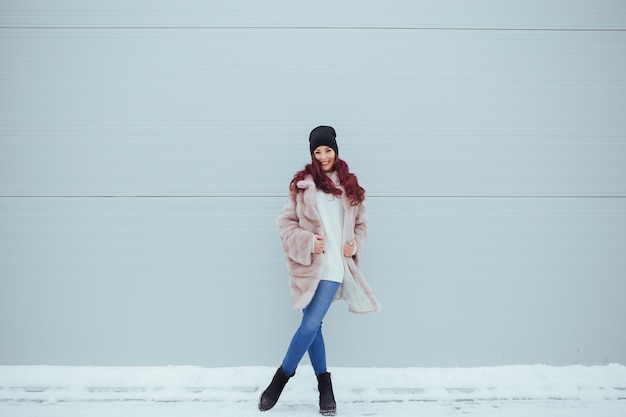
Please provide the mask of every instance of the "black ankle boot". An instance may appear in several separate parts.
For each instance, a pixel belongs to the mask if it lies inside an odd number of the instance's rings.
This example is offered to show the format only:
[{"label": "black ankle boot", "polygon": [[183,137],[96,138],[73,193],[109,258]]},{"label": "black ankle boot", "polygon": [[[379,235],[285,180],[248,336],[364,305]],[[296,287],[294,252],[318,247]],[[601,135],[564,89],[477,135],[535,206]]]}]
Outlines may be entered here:
[{"label": "black ankle boot", "polygon": [[326,416],[336,416],[336,404],[332,387],[331,378],[331,374],[327,372],[317,375],[318,383],[319,395],[320,414]]},{"label": "black ankle boot", "polygon": [[277,371],[274,376],[270,384],[260,397],[259,404],[259,411],[266,411],[270,409],[275,405],[279,398],[286,384],[291,377],[295,375],[295,371],[291,376],[286,376],[281,365]]}]

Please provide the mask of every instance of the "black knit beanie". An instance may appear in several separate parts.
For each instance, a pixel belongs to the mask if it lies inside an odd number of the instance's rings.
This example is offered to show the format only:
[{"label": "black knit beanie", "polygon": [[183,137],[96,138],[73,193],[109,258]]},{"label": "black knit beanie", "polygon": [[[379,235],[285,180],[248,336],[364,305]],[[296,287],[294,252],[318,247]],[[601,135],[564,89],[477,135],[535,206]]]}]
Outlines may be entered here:
[{"label": "black knit beanie", "polygon": [[336,140],[336,133],[333,127],[327,126],[319,126],[312,130],[309,137],[310,147],[310,153],[312,154],[317,147],[322,146],[327,146],[333,149],[338,156],[338,148]]}]

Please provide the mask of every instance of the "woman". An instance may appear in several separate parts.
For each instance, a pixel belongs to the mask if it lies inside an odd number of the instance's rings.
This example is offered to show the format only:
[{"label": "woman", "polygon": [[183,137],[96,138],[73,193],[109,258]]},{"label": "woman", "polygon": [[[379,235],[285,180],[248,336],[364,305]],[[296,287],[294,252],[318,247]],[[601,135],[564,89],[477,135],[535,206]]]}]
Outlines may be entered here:
[{"label": "woman", "polygon": [[339,299],[346,300],[352,313],[365,313],[379,310],[380,306],[358,268],[359,261],[367,230],[367,218],[365,208],[365,191],[359,184],[356,176],[349,172],[348,165],[339,158],[335,130],[329,126],[319,126],[311,131],[309,139],[312,162],[296,174],[290,183],[288,199],[277,221],[282,245],[286,255],[293,307],[303,312],[302,322],[293,337],[283,361],[269,385],[260,398],[259,407],[261,411],[269,410],[275,405],[287,382],[293,376],[302,357],[307,351],[318,380],[320,414],[325,415],[336,415],[336,405],[330,377],[326,367],[325,347],[321,329],[322,321],[332,302]]}]

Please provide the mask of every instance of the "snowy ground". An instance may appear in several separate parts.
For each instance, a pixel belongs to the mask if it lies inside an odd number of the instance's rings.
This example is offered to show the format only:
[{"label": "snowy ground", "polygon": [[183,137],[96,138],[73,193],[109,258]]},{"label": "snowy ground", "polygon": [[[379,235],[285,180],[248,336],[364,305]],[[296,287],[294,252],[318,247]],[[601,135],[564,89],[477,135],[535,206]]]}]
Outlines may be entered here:
[{"label": "snowy ground", "polygon": [[[316,384],[311,368],[303,365],[288,385],[278,405],[272,410],[262,414],[257,410],[258,397],[276,369],[268,367],[207,368],[191,367],[91,367],[0,366],[0,417],[104,417],[217,416],[224,417],[265,416],[287,416],[294,417],[318,415]],[[485,368],[331,368],[340,416],[435,416],[564,417],[626,417],[626,366],[613,364],[600,367],[569,366],[565,367],[552,367],[540,365]]]}]

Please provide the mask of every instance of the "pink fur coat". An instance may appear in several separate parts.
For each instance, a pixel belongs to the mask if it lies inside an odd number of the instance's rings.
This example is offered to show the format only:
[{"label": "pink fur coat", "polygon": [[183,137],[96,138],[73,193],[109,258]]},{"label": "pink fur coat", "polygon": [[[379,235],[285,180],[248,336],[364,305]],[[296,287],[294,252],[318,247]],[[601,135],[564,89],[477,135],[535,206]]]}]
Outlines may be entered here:
[{"label": "pink fur coat", "polygon": [[[308,176],[296,184],[300,191],[290,191],[287,201],[277,222],[282,245],[286,255],[286,262],[289,275],[293,307],[298,310],[305,308],[310,302],[317,288],[323,269],[323,257],[312,253],[312,241],[314,235],[324,236],[324,229],[316,205],[316,187],[312,177]],[[352,258],[344,258],[349,272],[345,274],[343,282],[335,295],[335,300],[341,299],[347,302],[350,311],[354,313],[365,313],[378,311],[380,306],[358,267],[360,254],[364,246],[367,230],[367,216],[364,202],[357,206],[352,206],[344,193],[342,199],[344,207],[344,240],[348,242],[355,239],[358,251]]]}]

